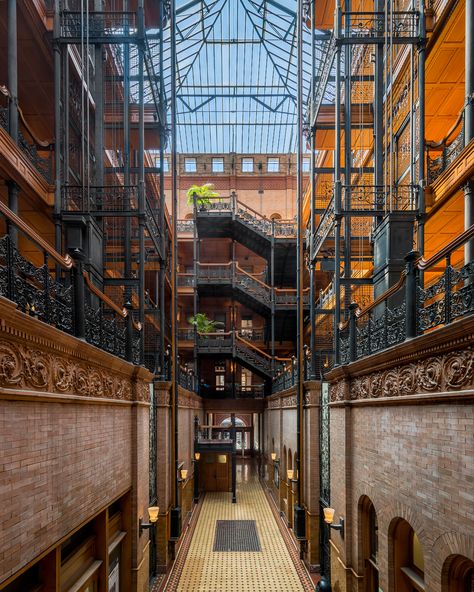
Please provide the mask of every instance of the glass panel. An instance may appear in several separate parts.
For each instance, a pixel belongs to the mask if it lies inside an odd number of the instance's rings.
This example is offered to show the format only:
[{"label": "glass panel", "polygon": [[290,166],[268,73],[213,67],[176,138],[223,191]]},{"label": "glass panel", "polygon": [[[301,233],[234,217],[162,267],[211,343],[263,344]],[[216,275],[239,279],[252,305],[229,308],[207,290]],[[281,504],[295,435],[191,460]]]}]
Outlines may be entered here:
[{"label": "glass panel", "polygon": [[196,172],[197,170],[197,166],[196,159],[194,158],[185,158],[185,172]]},{"label": "glass panel", "polygon": [[417,568],[424,574],[424,559],[423,550],[420,542],[416,534],[417,533],[413,533],[413,554],[412,561],[413,565]]},{"label": "glass panel", "polygon": [[268,158],[267,163],[267,171],[270,172],[279,172],[279,158],[273,158]]},{"label": "glass panel", "polygon": [[243,158],[242,161],[242,172],[253,172],[254,165],[253,160],[253,158]]},{"label": "glass panel", "polygon": [[212,161],[212,171],[215,172],[219,173],[224,172],[224,159],[222,158],[213,158]]}]

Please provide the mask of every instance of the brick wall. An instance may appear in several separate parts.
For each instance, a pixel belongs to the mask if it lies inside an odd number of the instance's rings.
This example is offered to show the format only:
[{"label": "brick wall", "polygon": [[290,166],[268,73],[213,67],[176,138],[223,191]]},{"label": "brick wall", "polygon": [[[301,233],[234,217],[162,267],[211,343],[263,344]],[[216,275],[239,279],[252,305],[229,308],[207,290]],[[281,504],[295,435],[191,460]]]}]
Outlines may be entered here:
[{"label": "brick wall", "polygon": [[34,560],[127,491],[132,491],[131,516],[133,548],[132,564],[136,566],[141,562],[148,539],[148,534],[138,541],[138,516],[145,515],[148,504],[148,387],[144,381],[152,378],[148,372],[107,354],[75,339],[18,311],[13,303],[0,299],[0,448],[2,452],[0,463],[0,583]]},{"label": "brick wall", "polygon": [[[330,429],[331,433],[331,504],[336,510],[336,517],[345,517],[346,535],[343,541],[338,532],[332,531],[332,586],[342,591],[360,590],[364,570],[360,517],[361,496],[368,496],[377,511],[379,551],[378,560],[381,590],[392,590],[397,575],[393,567],[393,529],[399,517],[405,519],[416,532],[424,551],[426,591],[438,592],[442,591],[442,571],[449,556],[459,554],[474,560],[474,415],[473,352],[466,344],[472,343],[474,322],[471,318],[399,346],[396,351],[368,358],[343,369],[333,371],[331,393]],[[407,379],[413,375],[414,383]]]}]

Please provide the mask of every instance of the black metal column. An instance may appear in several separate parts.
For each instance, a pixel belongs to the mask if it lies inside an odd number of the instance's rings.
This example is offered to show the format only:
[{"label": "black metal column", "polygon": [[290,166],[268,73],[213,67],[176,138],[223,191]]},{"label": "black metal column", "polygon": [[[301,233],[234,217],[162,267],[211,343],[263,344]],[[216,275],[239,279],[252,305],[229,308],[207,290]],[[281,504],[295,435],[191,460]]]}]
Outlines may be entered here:
[{"label": "black metal column", "polygon": [[[474,0],[466,0],[465,27],[465,85],[466,103],[464,113],[464,142],[466,146],[474,137]],[[464,186],[464,228],[467,229],[474,223],[474,190],[472,181],[468,181]],[[469,262],[474,260],[474,241],[471,240],[465,244],[465,263]]]},{"label": "black metal column", "polygon": [[420,41],[418,47],[418,90],[419,112],[419,141],[418,166],[419,170],[418,181],[418,217],[417,240],[417,248],[422,256],[424,252],[425,197],[424,193],[425,179],[425,72],[426,54],[424,0],[419,0],[418,9],[420,13],[419,28],[419,33]]},{"label": "black metal column", "polygon": [[304,372],[303,368],[304,360],[303,342],[304,338],[304,309],[303,305],[304,283],[304,249],[303,224],[303,176],[302,172],[303,156],[303,51],[303,0],[298,0],[296,28],[297,56],[297,161],[296,186],[297,212],[297,256],[296,260],[297,302],[297,375],[296,392],[297,414],[296,470],[297,488],[296,503],[294,507],[294,529],[295,535],[299,540],[304,540],[306,536],[305,521],[305,513],[302,496],[304,475],[303,470],[302,454],[304,449],[304,434],[303,429],[304,395],[303,390]]},{"label": "black metal column", "polygon": [[[8,0],[7,10],[8,14],[8,22],[7,26],[8,30],[7,36],[8,48],[8,82],[9,100],[8,104],[9,126],[9,133],[14,142],[18,144],[18,73],[17,50],[17,4],[16,0]],[[18,213],[18,197],[19,187],[13,182],[8,182],[8,206],[14,213]],[[13,244],[17,245],[18,230],[11,224],[8,231]]]},{"label": "black metal column", "polygon": [[335,216],[336,217],[334,234],[335,238],[335,266],[333,284],[334,282],[335,302],[334,327],[334,342],[335,364],[340,364],[339,329],[340,315],[341,311],[340,294],[340,270],[341,248],[340,242],[341,238],[341,128],[341,47],[340,43],[341,13],[341,8],[339,0],[336,6],[336,24],[335,33],[336,41],[335,64],[335,138],[334,161],[334,194]]}]

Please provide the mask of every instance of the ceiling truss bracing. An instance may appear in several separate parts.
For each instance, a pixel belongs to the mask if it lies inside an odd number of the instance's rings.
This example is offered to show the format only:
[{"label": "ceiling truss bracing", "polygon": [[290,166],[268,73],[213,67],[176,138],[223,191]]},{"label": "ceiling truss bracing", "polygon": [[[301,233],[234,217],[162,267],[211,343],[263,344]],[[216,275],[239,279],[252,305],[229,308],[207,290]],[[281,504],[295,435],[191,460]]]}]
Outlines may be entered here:
[{"label": "ceiling truss bracing", "polygon": [[[297,142],[296,118],[297,89],[296,0],[193,0],[186,2],[177,0],[176,13],[176,40],[177,62],[176,80],[178,153],[286,153],[295,151]],[[309,97],[311,72],[311,31],[304,26],[303,52],[304,96]],[[164,34],[164,84],[168,98],[173,74],[170,59],[169,27]]]}]

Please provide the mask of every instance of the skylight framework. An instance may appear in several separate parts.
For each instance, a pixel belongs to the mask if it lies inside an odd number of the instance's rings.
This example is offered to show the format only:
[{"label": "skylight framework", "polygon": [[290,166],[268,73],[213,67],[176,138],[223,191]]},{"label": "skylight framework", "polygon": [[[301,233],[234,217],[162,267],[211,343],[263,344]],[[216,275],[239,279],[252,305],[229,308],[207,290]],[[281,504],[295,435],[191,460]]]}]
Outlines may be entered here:
[{"label": "skylight framework", "polygon": [[[176,73],[178,153],[287,153],[295,151],[297,142],[296,118],[297,86],[296,22],[296,0],[290,0],[217,0],[210,2],[195,0],[184,2],[178,0],[176,10],[176,35],[177,69]],[[304,26],[303,60],[304,96],[309,96],[311,68],[311,31]],[[169,97],[172,72],[170,59],[169,30],[165,32],[165,62],[164,83]]]}]

